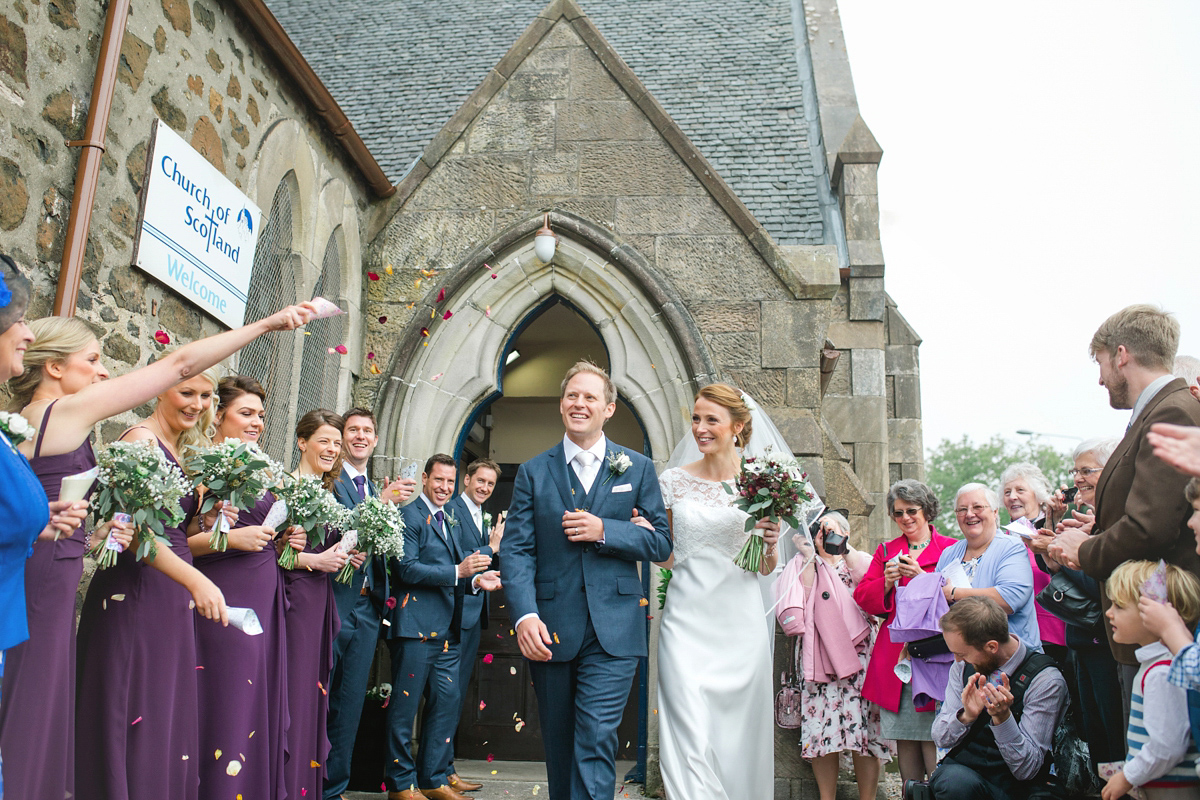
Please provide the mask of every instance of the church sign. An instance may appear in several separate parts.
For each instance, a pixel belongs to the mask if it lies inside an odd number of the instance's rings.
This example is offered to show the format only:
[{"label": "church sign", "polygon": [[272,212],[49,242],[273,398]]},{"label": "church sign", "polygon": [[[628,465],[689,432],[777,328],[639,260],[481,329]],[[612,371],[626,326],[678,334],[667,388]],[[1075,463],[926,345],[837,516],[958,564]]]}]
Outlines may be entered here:
[{"label": "church sign", "polygon": [[243,325],[261,212],[257,206],[199,153],[160,120],[155,120],[149,146],[139,216],[139,229],[132,264],[162,282],[193,304],[231,328]]}]

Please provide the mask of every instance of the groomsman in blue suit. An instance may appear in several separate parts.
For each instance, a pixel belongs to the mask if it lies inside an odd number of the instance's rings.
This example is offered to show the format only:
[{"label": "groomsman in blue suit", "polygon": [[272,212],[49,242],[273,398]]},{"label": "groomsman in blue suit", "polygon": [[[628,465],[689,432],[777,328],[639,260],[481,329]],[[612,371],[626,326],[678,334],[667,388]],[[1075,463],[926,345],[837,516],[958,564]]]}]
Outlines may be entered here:
[{"label": "groomsman in blue suit", "polygon": [[[382,559],[373,559],[372,564],[356,571],[350,584],[331,581],[341,624],[340,632],[334,644],[333,667],[330,678],[327,729],[330,746],[323,791],[325,800],[338,800],[346,790],[350,779],[352,755],[368,684],[370,669],[379,639],[384,607],[389,594],[387,568]],[[374,414],[366,408],[352,408],[343,415],[343,465],[334,487],[335,496],[344,507],[353,508],[368,497],[380,497],[380,492],[367,475],[369,460],[378,442]],[[403,504],[416,488],[415,479],[387,482],[381,500]]]},{"label": "groomsman in blue suit", "polygon": [[[646,608],[637,566],[640,561],[664,561],[673,550],[655,468],[647,457],[606,440],[602,427],[616,409],[616,387],[604,370],[584,360],[568,370],[561,386],[560,412],[566,431],[562,442],[519,467],[504,540],[505,594],[517,620],[516,633],[521,653],[529,660],[538,703],[547,765],[550,800],[611,800],[614,793],[617,731],[639,658],[647,655]],[[636,507],[653,529],[644,528],[630,521]]]},{"label": "groomsman in blue suit", "polygon": [[[420,497],[401,510],[405,521],[404,554],[398,559],[389,559],[393,588],[399,601],[388,613],[389,623],[387,635],[393,666],[392,693],[387,715],[388,733],[385,779],[389,800],[463,800],[467,797],[449,785],[452,742],[460,710],[459,645],[464,595],[469,592],[488,591],[501,587],[498,573],[486,571],[492,556],[462,548],[458,529],[463,523],[446,504],[452,499],[457,476],[456,461],[449,455],[437,454],[426,461]],[[412,756],[414,721],[420,699],[428,688],[418,763]]]},{"label": "groomsman in blue suit", "polygon": [[[500,466],[490,459],[477,459],[467,466],[463,492],[452,499],[447,506],[459,521],[459,545],[463,552],[475,551],[492,556],[491,568],[498,570],[498,550],[504,529],[503,514],[497,521],[482,508],[493,492],[500,476]],[[482,593],[466,593],[463,603],[462,631],[460,637],[460,671],[457,680],[460,690],[460,702],[456,721],[461,719],[462,709],[475,665],[482,631],[488,624],[488,598]],[[449,785],[460,792],[474,791],[482,788],[482,784],[467,781],[459,777],[454,767],[452,755]]]}]

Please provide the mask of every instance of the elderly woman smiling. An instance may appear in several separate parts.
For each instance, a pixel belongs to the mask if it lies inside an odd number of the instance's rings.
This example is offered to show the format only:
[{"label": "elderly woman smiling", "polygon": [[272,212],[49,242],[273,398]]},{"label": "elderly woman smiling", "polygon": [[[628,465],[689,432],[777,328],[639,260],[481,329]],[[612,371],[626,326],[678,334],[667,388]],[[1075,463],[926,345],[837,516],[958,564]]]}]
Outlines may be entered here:
[{"label": "elderly woman smiling", "polygon": [[986,596],[998,603],[1008,616],[1010,632],[1016,635],[1028,648],[1041,651],[1041,644],[1033,598],[1033,578],[1029,556],[1025,547],[1016,537],[998,534],[999,498],[995,492],[982,484],[968,483],[958,490],[954,506],[956,521],[965,538],[944,551],[938,561],[937,570],[943,572],[954,563],[959,563],[972,584],[968,589],[945,585],[944,590],[949,603],[968,596]]}]

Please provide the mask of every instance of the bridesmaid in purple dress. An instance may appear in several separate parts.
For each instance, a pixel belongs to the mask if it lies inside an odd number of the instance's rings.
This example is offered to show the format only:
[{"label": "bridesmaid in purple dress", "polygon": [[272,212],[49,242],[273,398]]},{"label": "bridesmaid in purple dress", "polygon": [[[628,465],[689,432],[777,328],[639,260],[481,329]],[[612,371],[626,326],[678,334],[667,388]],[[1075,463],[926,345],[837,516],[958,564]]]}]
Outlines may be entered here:
[{"label": "bridesmaid in purple dress", "polygon": [[[200,752],[208,754],[219,750],[246,756],[239,772],[231,776],[222,759],[202,758],[200,762],[200,799],[225,800],[232,798],[277,798],[283,796],[287,720],[285,610],[284,583],[273,542],[276,530],[261,526],[276,497],[267,491],[252,508],[240,512],[229,536],[226,552],[212,552],[207,531],[189,538],[195,566],[221,589],[229,606],[253,608],[261,623],[264,633],[252,637],[232,627],[220,627],[197,620],[196,641],[199,670]],[[258,380],[240,375],[223,378],[219,384],[216,441],[232,438],[257,444],[263,432],[266,394]]]},{"label": "bridesmaid in purple dress", "polygon": [[[61,478],[94,466],[89,437],[96,423],[148,402],[183,379],[215,364],[264,332],[296,328],[309,318],[313,310],[306,305],[287,309],[250,325],[184,346],[148,366],[112,380],[101,362],[100,346],[90,328],[76,318],[48,317],[31,323],[34,339],[25,352],[26,371],[9,379],[13,410],[18,409],[40,431],[37,439],[21,446],[48,492],[56,498]],[[39,542],[26,566],[26,595],[31,617],[31,639],[13,654],[2,694],[13,703],[0,705],[0,749],[11,753],[3,769],[10,796],[38,800],[54,800],[74,796],[75,688],[76,683],[75,622],[76,592],[83,567],[84,535],[80,532],[66,540]],[[103,527],[94,537],[101,542],[109,529]]]},{"label": "bridesmaid in purple dress", "polygon": [[[227,624],[226,609],[221,591],[192,565],[187,529],[197,530],[195,496],[188,495],[180,502],[186,516],[182,527],[165,529],[170,547],[159,546],[156,559],[148,564],[136,559],[134,547],[123,551],[113,567],[96,572],[85,599],[79,632],[76,756],[77,786],[86,788],[86,796],[98,800],[197,800],[200,760],[214,755],[199,751],[195,625]],[[216,375],[210,370],[177,385],[162,395],[149,418],[125,433],[121,439],[154,441],[177,464],[186,446],[204,444],[202,431],[212,424]],[[221,765],[236,772],[241,767],[237,752],[222,754]],[[192,605],[206,619],[196,620]]]},{"label": "bridesmaid in purple dress", "polygon": [[[331,575],[347,563],[348,558],[335,547],[336,537],[328,537],[323,547],[315,549],[308,545],[298,556],[296,568],[285,573],[287,601],[287,677],[290,718],[286,785],[288,798],[322,798],[326,758],[330,749],[325,729],[328,706],[327,689],[332,663],[332,646],[340,625],[332,590]],[[294,475],[321,475],[326,489],[332,491],[333,483],[341,469],[342,418],[330,410],[315,410],[307,413],[298,422],[296,432],[301,459]],[[354,556],[360,567],[365,556]]]}]

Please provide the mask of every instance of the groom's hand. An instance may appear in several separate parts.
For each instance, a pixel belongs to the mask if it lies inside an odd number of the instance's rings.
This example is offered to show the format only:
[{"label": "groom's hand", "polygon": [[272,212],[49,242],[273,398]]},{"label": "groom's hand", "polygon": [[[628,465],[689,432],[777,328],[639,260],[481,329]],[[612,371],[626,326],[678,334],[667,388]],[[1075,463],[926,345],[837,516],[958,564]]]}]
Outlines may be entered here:
[{"label": "groom's hand", "polygon": [[457,579],[463,579],[483,571],[490,565],[491,557],[488,555],[482,554],[477,550],[457,565]]},{"label": "groom's hand", "polygon": [[604,536],[604,524],[602,519],[586,511],[565,511],[563,517],[563,529],[569,541],[580,543],[603,541]]},{"label": "groom's hand", "polygon": [[552,656],[549,646],[552,642],[549,632],[545,624],[536,616],[530,615],[519,623],[517,627],[517,636],[519,648],[524,656],[531,661],[549,661]]}]

